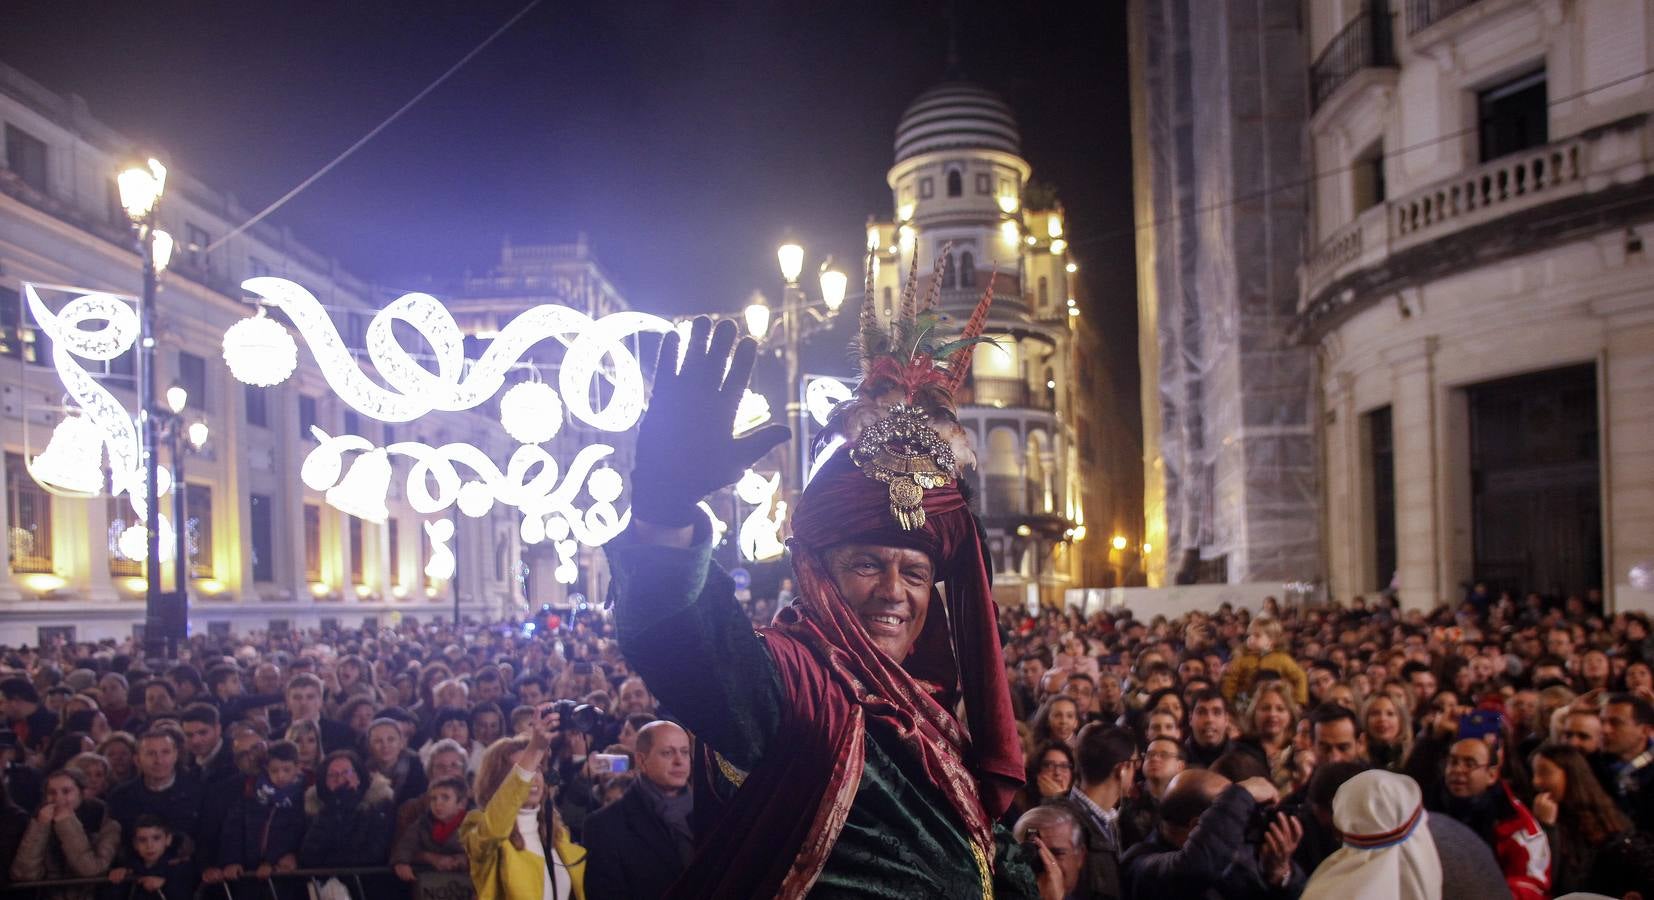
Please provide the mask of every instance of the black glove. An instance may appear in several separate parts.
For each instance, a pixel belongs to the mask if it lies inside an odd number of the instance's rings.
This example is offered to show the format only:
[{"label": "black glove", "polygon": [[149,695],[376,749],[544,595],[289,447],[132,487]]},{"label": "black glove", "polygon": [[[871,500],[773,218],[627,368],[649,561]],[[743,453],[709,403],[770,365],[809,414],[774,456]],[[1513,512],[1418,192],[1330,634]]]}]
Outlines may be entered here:
[{"label": "black glove", "polygon": [[634,515],[638,520],[659,526],[678,527],[694,525],[698,502],[713,491],[735,482],[750,465],[790,437],[790,429],[781,425],[769,425],[739,439],[732,436],[736,411],[750,378],[758,345],[749,337],[736,342],[737,327],[733,321],[720,321],[715,329],[705,316],[694,319],[681,369],[676,366],[681,338],[675,330],[662,340],[650,402],[639,427],[632,481]]}]

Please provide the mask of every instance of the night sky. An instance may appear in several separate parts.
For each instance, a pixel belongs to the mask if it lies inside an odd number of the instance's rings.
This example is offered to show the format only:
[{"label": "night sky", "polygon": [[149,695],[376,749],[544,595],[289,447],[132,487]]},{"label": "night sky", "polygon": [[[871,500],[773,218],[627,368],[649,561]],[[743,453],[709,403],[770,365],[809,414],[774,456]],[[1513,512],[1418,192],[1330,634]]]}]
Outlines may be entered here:
[{"label": "night sky", "polygon": [[[389,129],[272,218],[358,274],[395,290],[487,270],[507,236],[519,243],[571,241],[584,230],[619,288],[636,308],[667,313],[739,309],[754,288],[775,295],[779,279],[773,249],[787,233],[805,243],[808,271],[833,252],[856,284],[866,217],[892,215],[885,173],[892,161],[893,131],[904,107],[946,70],[948,2],[677,4],[646,0],[596,4],[546,1]],[[526,0],[285,0],[274,2],[11,0],[0,29],[0,59],[57,92],[81,94],[95,117],[152,147],[170,164],[260,210],[355,141],[525,5]],[[1136,410],[1135,311],[1124,4],[994,3],[959,0],[959,54],[965,76],[1005,95],[1017,113],[1034,178],[1058,188],[1091,307],[1107,334],[1117,386]]]}]

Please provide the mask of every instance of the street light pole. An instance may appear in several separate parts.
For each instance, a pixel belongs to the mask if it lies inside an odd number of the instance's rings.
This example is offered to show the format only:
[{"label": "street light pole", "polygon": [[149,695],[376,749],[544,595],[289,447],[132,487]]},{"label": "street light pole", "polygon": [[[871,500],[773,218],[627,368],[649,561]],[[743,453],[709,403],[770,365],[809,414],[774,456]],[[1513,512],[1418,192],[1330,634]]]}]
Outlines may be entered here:
[{"label": "street light pole", "polygon": [[798,494],[802,492],[809,451],[807,426],[802,398],[801,372],[803,293],[795,280],[783,286],[783,301],[784,352],[786,357],[786,400],[785,411],[787,422],[792,431],[792,442],[796,449],[789,474],[785,480],[790,485],[789,509],[796,508]]},{"label": "street light pole", "polygon": [[140,357],[143,373],[140,383],[139,408],[143,423],[143,441],[146,548],[145,566],[146,578],[145,657],[165,656],[165,599],[162,589],[162,570],[160,562],[160,532],[159,523],[157,422],[156,409],[156,343],[154,335],[157,273],[153,255],[155,214],[152,208],[141,224],[141,252],[143,263],[143,279],[140,312]]},{"label": "street light pole", "polygon": [[142,437],[146,542],[146,584],[145,653],[151,657],[163,655],[165,648],[165,601],[161,588],[158,487],[158,470],[155,345],[155,306],[159,269],[167,263],[157,257],[158,252],[170,255],[171,239],[157,240],[158,205],[165,188],[166,168],[155,159],[149,159],[145,165],[131,167],[119,173],[117,183],[122,206],[139,233],[139,246],[143,271],[142,293],[139,310],[140,328],[139,360],[141,371],[138,387]]}]

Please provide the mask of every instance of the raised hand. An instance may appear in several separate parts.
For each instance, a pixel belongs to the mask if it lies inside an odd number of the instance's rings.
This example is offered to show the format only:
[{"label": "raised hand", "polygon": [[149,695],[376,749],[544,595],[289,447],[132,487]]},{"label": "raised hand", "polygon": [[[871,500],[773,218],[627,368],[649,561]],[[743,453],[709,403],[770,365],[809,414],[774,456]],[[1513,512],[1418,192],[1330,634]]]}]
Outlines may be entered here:
[{"label": "raised hand", "polygon": [[679,527],[694,524],[697,502],[713,491],[735,482],[745,469],[790,435],[786,426],[770,425],[738,439],[732,435],[737,408],[749,381],[758,347],[750,337],[738,340],[736,323],[726,320],[713,327],[708,317],[697,317],[692,324],[681,367],[677,365],[681,337],[674,331],[663,338],[650,403],[640,424],[633,475],[633,507],[636,518],[652,525]]}]

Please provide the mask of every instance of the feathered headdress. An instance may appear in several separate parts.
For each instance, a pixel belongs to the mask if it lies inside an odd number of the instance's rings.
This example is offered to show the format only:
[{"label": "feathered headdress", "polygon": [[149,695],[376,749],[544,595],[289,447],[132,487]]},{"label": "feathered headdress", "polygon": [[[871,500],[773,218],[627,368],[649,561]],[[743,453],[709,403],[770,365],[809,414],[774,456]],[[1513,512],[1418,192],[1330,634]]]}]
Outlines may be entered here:
[{"label": "feathered headdress", "polygon": [[851,458],[867,475],[890,484],[891,511],[903,528],[910,530],[924,525],[923,491],[949,483],[976,460],[967,434],[957,421],[954,395],[969,372],[975,344],[993,342],[982,334],[993,295],[993,276],[959,337],[944,342],[939,331],[947,317],[937,310],[942,281],[950,258],[951,242],[938,254],[929,288],[922,303],[918,299],[918,261],[911,265],[901,300],[888,329],[882,325],[874,305],[873,254],[868,254],[863,304],[853,350],[862,376],[853,396],[835,409],[820,439],[823,444],[841,436],[850,448]]}]

